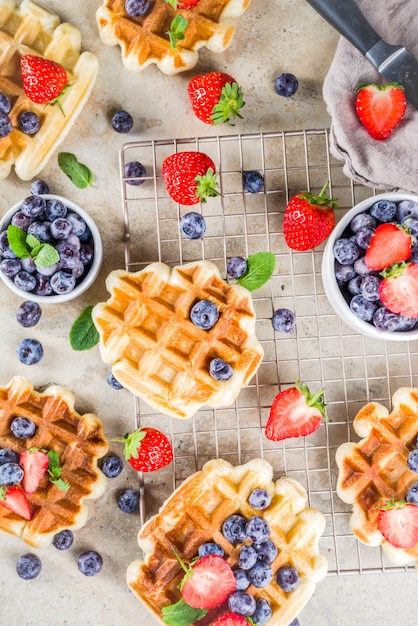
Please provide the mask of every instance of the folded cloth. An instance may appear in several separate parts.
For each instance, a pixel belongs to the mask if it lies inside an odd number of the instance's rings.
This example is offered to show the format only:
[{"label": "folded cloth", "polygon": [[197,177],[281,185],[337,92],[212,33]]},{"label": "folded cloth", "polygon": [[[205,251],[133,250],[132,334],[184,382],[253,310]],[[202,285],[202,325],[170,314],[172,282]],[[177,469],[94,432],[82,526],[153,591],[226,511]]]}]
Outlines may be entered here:
[{"label": "folded cloth", "polygon": [[[404,117],[388,139],[384,140],[374,140],[359,120],[355,111],[356,89],[360,83],[370,83],[385,84],[385,80],[362,54],[344,38],[340,38],[335,55],[323,85],[323,95],[331,120],[330,150],[336,158],[344,161],[344,172],[347,176],[364,185],[375,187],[380,190],[399,190],[418,193],[418,112],[409,102]],[[380,37],[391,44],[402,45],[418,58],[418,19],[417,0],[357,0],[358,6]]]}]

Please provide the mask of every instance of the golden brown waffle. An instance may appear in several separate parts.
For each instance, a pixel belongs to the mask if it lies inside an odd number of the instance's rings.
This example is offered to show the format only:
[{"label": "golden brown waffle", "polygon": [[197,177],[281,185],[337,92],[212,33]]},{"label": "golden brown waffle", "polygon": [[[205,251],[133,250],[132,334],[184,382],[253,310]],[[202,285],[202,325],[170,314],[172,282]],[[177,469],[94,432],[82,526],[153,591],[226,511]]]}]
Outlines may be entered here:
[{"label": "golden brown waffle", "polygon": [[[247,384],[257,369],[263,357],[263,350],[255,335],[255,315],[250,292],[237,285],[229,285],[222,279],[216,266],[212,262],[200,261],[172,268],[162,263],[154,263],[135,273],[119,270],[111,272],[105,282],[111,297],[107,302],[96,305],[93,310],[93,320],[100,334],[100,351],[104,362],[111,365],[113,374],[122,385],[161,412],[179,418],[190,418],[202,406],[216,407],[227,406],[233,403],[242,387]],[[220,313],[218,321],[210,330],[200,330],[189,319],[190,308],[202,298],[216,303]],[[208,367],[210,358],[220,357],[232,366],[234,372],[231,380],[220,382],[215,380],[209,375]]]},{"label": "golden brown waffle", "polygon": [[337,449],[336,459],[339,470],[337,489],[338,496],[345,502],[354,505],[350,523],[353,533],[359,540],[368,545],[377,546],[381,545],[388,559],[395,564],[401,565],[418,562],[418,543],[413,549],[404,550],[393,547],[384,539],[378,528],[378,518],[379,510],[389,499],[403,500],[410,485],[418,481],[418,476],[407,468],[407,458],[410,451],[415,448],[418,431],[418,389],[404,387],[397,390],[392,396],[392,412],[378,402],[370,402],[356,415],[353,425],[355,431],[362,439],[358,443],[346,442]]},{"label": "golden brown waffle", "polygon": [[[307,494],[301,485],[294,480],[283,477],[273,483],[273,469],[266,460],[255,459],[241,466],[234,467],[224,460],[216,459],[205,464],[202,470],[188,478],[163,505],[158,514],[149,520],[141,529],[138,536],[138,543],[144,554],[144,559],[131,562],[127,572],[127,581],[130,588],[160,622],[162,607],[177,602],[181,596],[177,587],[184,574],[175,556],[175,551],[185,562],[190,562],[197,556],[199,546],[206,541],[214,541],[223,547],[226,559],[233,569],[237,565],[239,549],[243,544],[233,545],[226,540],[221,531],[222,524],[231,514],[240,514],[247,518],[258,514],[268,521],[271,531],[271,538],[278,548],[278,555],[271,565],[275,573],[282,565],[293,564],[300,576],[300,586],[293,592],[283,592],[276,582],[274,575],[272,582],[262,590],[251,586],[246,590],[257,599],[263,598],[270,602],[273,614],[268,623],[272,626],[287,626],[299,613],[311,597],[317,583],[325,577],[327,570],[327,560],[319,551],[318,544],[325,527],[325,518],[320,512],[307,506]],[[255,511],[248,502],[249,495],[256,488],[266,488],[272,497],[272,504],[262,511]],[[210,612],[198,624],[202,626],[207,626],[225,610],[225,606]]]},{"label": "golden brown waffle", "polygon": [[[56,385],[51,386],[41,393],[34,390],[32,384],[24,378],[17,376],[5,387],[0,387],[0,448],[10,448],[18,453],[30,447],[38,447],[48,451],[53,449],[58,453],[62,470],[61,478],[69,484],[68,492],[63,491],[51,483],[46,474],[35,493],[27,496],[32,513],[32,519],[27,521],[0,505],[0,530],[21,537],[29,546],[42,547],[50,543],[57,532],[69,528],[76,531],[86,523],[88,512],[85,500],[97,498],[104,492],[107,482],[103,473],[98,469],[97,462],[108,450],[108,444],[103,432],[103,425],[97,416],[93,414],[79,415],[74,408],[74,395],[64,387]],[[20,439],[14,436],[10,429],[10,421],[16,416],[27,417],[34,421],[37,428],[34,436],[27,439]]]},{"label": "golden brown waffle", "polygon": [[[250,4],[250,0],[201,0],[195,8],[186,10],[175,9],[163,0],[151,0],[150,9],[144,16],[133,18],[128,16],[124,8],[124,0],[105,0],[96,15],[100,36],[105,45],[120,45],[123,63],[128,70],[140,71],[154,62],[162,72],[169,75],[188,70],[195,66],[198,60],[198,50],[204,46],[214,52],[222,52],[229,46],[235,30],[235,20],[242,15]],[[177,43],[176,48],[172,50],[167,33],[176,14],[180,14],[188,20],[188,25],[184,34],[185,38]]]},{"label": "golden brown waffle", "polygon": [[[9,114],[13,127],[11,134],[0,140],[0,180],[6,178],[14,165],[16,174],[23,180],[30,180],[41,171],[54,151],[69,131],[89,96],[96,77],[98,66],[97,58],[90,52],[80,53],[81,45],[81,35],[78,29],[67,23],[60,23],[59,17],[54,13],[29,0],[23,0],[20,5],[14,0],[0,0],[0,91],[6,94],[12,102],[12,108]],[[35,104],[26,97],[21,83],[20,60],[26,53],[46,58],[58,63],[66,69],[71,86],[62,99],[63,115],[58,106],[46,106]],[[41,123],[40,131],[33,135],[24,134],[18,127],[18,116],[25,111],[33,111],[39,116]]]}]

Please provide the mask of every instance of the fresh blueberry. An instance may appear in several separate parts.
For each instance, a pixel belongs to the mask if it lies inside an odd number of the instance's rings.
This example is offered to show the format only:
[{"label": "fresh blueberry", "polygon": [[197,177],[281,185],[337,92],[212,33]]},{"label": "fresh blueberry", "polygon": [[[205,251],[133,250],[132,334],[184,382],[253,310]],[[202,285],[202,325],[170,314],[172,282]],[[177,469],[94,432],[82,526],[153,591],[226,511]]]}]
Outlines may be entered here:
[{"label": "fresh blueberry", "polygon": [[4,464],[5,463],[19,463],[19,454],[13,450],[9,448],[3,448],[1,449],[0,450],[0,465]]},{"label": "fresh blueberry", "polygon": [[415,240],[416,241],[418,237],[418,217],[407,217],[402,220],[401,223],[402,226],[406,227]]},{"label": "fresh blueberry", "polygon": [[239,591],[244,591],[249,587],[250,583],[246,571],[239,569],[233,571],[236,581],[236,590]]},{"label": "fresh blueberry", "polygon": [[130,161],[125,164],[124,172],[127,184],[137,186],[141,185],[145,182],[144,178],[147,174],[146,168],[138,161]]},{"label": "fresh blueberry", "polygon": [[12,216],[11,220],[11,224],[17,226],[23,230],[26,231],[34,219],[25,215],[21,210],[19,210]]},{"label": "fresh blueberry", "polygon": [[377,219],[378,221],[383,222],[391,222],[395,217],[397,210],[397,206],[394,202],[386,200],[379,200],[373,204],[370,208],[370,215]]},{"label": "fresh blueberry", "polygon": [[413,449],[409,454],[407,460],[407,465],[410,470],[415,473],[418,473],[418,449]]},{"label": "fresh blueberry", "polygon": [[225,538],[228,541],[233,544],[243,543],[247,537],[246,528],[247,520],[242,516],[237,514],[233,514],[224,521],[222,525],[222,532]]},{"label": "fresh blueberry", "polygon": [[82,243],[80,247],[80,259],[84,266],[85,265],[89,265],[92,261],[94,257],[94,249],[92,245],[88,243]]},{"label": "fresh blueberry", "polygon": [[[44,277],[50,277],[58,271],[59,268],[57,263],[54,264],[46,266],[35,266],[36,271],[37,287],[39,286],[39,275],[40,275]],[[51,294],[52,292],[52,287],[51,289]]]},{"label": "fresh blueberry", "polygon": [[127,112],[123,110],[120,110],[115,113],[112,118],[111,121],[112,128],[119,133],[126,133],[130,132],[133,126],[133,119],[131,115]]},{"label": "fresh blueberry", "polygon": [[272,563],[278,554],[278,549],[274,542],[270,539],[269,539],[259,544],[253,544],[257,552],[258,560],[264,560],[268,563]]},{"label": "fresh blueberry", "polygon": [[41,317],[42,313],[41,308],[38,303],[31,301],[24,301],[18,308],[16,316],[19,324],[24,327],[31,327],[36,325],[39,321]]},{"label": "fresh blueberry", "polygon": [[290,310],[285,308],[281,308],[274,311],[272,318],[272,324],[275,331],[280,332],[289,333],[293,331],[296,325],[296,317],[294,313]]},{"label": "fresh blueberry", "polygon": [[365,227],[358,230],[355,235],[355,240],[358,246],[366,251],[369,246],[372,237],[375,231],[369,228]]},{"label": "fresh blueberry", "polygon": [[85,233],[87,229],[87,224],[85,220],[78,213],[72,212],[67,212],[67,218],[72,226],[72,232],[78,237],[82,237]]},{"label": "fresh blueberry", "polygon": [[379,330],[386,332],[394,332],[398,330],[400,325],[400,316],[396,314],[391,312],[384,307],[379,307],[376,311],[373,316],[373,325]]},{"label": "fresh blueberry", "polygon": [[74,540],[74,536],[72,531],[68,529],[65,529],[54,535],[52,543],[56,549],[61,550],[65,550],[69,549],[72,545]]},{"label": "fresh blueberry", "polygon": [[0,465],[0,485],[5,486],[10,486],[18,484],[23,478],[24,472],[19,463],[13,462],[8,462]]},{"label": "fresh blueberry", "polygon": [[202,215],[196,212],[192,211],[182,216],[179,223],[180,229],[185,236],[190,239],[197,239],[202,238],[206,231],[206,224],[205,220]]},{"label": "fresh blueberry", "polygon": [[17,256],[13,251],[9,243],[7,234],[7,230],[5,230],[0,233],[0,255],[4,257],[5,258],[9,258],[13,259],[17,258]]},{"label": "fresh blueberry", "polygon": [[139,492],[132,489],[127,489],[119,495],[118,501],[118,505],[121,510],[126,513],[134,513],[138,510],[139,506],[139,499],[140,497]]},{"label": "fresh blueberry", "polygon": [[76,283],[76,279],[73,275],[61,270],[54,274],[51,278],[50,282],[52,289],[55,293],[59,295],[64,294],[71,292],[74,288]]},{"label": "fresh blueberry", "polygon": [[0,270],[3,274],[9,278],[13,278],[18,272],[22,270],[22,265],[20,260],[16,259],[10,259],[4,258],[0,263]]},{"label": "fresh blueberry", "polygon": [[200,545],[198,551],[198,556],[203,557],[209,555],[216,555],[224,558],[224,551],[221,545],[217,543],[213,542],[207,542]]},{"label": "fresh blueberry", "polygon": [[274,87],[277,94],[284,97],[289,97],[293,96],[296,92],[298,88],[299,84],[297,78],[291,73],[283,73],[276,77],[274,84]]},{"label": "fresh blueberry", "polygon": [[397,222],[402,222],[405,218],[412,217],[418,217],[418,202],[410,200],[403,200],[397,205],[396,218]]},{"label": "fresh blueberry", "polygon": [[114,389],[119,390],[123,388],[123,386],[115,377],[110,370],[109,373],[107,375],[107,383]]},{"label": "fresh blueberry", "polygon": [[36,286],[36,279],[30,272],[23,270],[14,275],[13,281],[17,288],[21,289],[21,290],[26,292],[30,292],[34,290]]},{"label": "fresh blueberry", "polygon": [[382,279],[379,276],[369,275],[364,277],[361,283],[361,295],[367,300],[374,302],[378,301],[380,297],[379,291],[379,287]]},{"label": "fresh blueberry", "polygon": [[233,278],[239,278],[244,275],[247,270],[247,262],[245,258],[239,256],[235,256],[230,258],[227,263],[227,267],[226,268],[227,274]]},{"label": "fresh blueberry", "polygon": [[418,319],[406,316],[399,315],[399,326],[397,330],[400,331],[409,331],[415,328],[418,322]]},{"label": "fresh blueberry", "polygon": [[368,267],[366,263],[365,256],[361,256],[355,261],[354,265],[354,269],[358,275],[364,276],[371,275],[378,275],[378,272],[371,271]]},{"label": "fresh blueberry", "polygon": [[53,294],[53,290],[50,283],[50,278],[37,272],[36,276],[37,284],[35,291],[36,294],[42,296],[48,296]]},{"label": "fresh blueberry", "polygon": [[125,0],[125,10],[127,14],[132,17],[138,17],[144,15],[148,11],[150,3],[149,0]]},{"label": "fresh blueberry", "polygon": [[26,134],[31,135],[35,134],[39,131],[40,127],[40,119],[37,114],[31,111],[26,111],[19,114],[18,122],[20,130]]},{"label": "fresh blueberry", "polygon": [[25,580],[29,580],[33,579],[38,576],[42,568],[42,564],[41,561],[37,555],[30,553],[22,555],[17,559],[16,567],[16,571],[19,576],[20,577]]},{"label": "fresh blueberry", "polygon": [[359,295],[361,292],[361,283],[363,279],[364,278],[360,275],[356,275],[356,276],[352,278],[349,282],[347,286],[348,291],[353,295]]},{"label": "fresh blueberry", "polygon": [[100,554],[95,551],[91,550],[92,551],[86,551],[82,553],[78,556],[78,562],[77,562],[79,571],[86,576],[93,576],[97,574],[101,571],[103,564],[103,560]]},{"label": "fresh blueberry", "polygon": [[257,488],[252,491],[248,499],[249,504],[256,510],[263,510],[269,507],[272,499],[270,493],[265,489],[261,488]]},{"label": "fresh blueberry", "polygon": [[252,545],[245,545],[240,548],[238,559],[238,567],[243,570],[250,570],[257,561],[257,553],[255,549]]},{"label": "fresh blueberry", "polygon": [[286,592],[294,591],[298,587],[299,583],[299,575],[296,569],[293,566],[287,565],[280,567],[276,574],[276,580],[278,585]]},{"label": "fresh blueberry", "polygon": [[300,623],[298,619],[296,618],[288,625],[291,626],[300,626]]},{"label": "fresh blueberry", "polygon": [[416,482],[411,485],[407,491],[405,498],[406,502],[418,505],[418,482]]},{"label": "fresh blueberry", "polygon": [[35,434],[36,430],[36,425],[34,421],[29,418],[22,417],[18,416],[13,419],[10,425],[10,429],[15,437],[22,439],[30,438]]},{"label": "fresh blueberry", "polygon": [[350,280],[356,276],[356,272],[353,265],[342,265],[337,261],[335,261],[335,265],[334,270],[336,280],[340,284],[348,283]]},{"label": "fresh blueberry", "polygon": [[359,258],[361,254],[361,250],[357,244],[353,240],[346,238],[341,238],[336,240],[333,250],[335,259],[342,265],[353,265],[355,261]]},{"label": "fresh blueberry", "polygon": [[355,295],[350,302],[350,310],[359,318],[364,321],[371,322],[374,314],[377,309],[377,305],[366,299],[361,295]]},{"label": "fresh blueberry", "polygon": [[67,208],[65,204],[60,201],[56,199],[49,199],[46,201],[45,214],[49,221],[52,221],[58,218],[62,218],[66,217],[67,213]]},{"label": "fresh blueberry", "polygon": [[273,572],[271,567],[268,562],[262,560],[258,560],[248,572],[248,577],[252,585],[258,588],[264,588],[269,585],[271,581],[273,576]]},{"label": "fresh blueberry", "polygon": [[209,366],[209,372],[212,378],[218,381],[226,381],[231,379],[233,375],[233,368],[226,362],[219,358],[215,358],[210,361]]},{"label": "fresh blueberry", "polygon": [[251,616],[255,612],[256,606],[256,600],[252,595],[248,594],[243,591],[234,591],[228,598],[228,607],[231,612],[236,613],[240,615],[247,616]]},{"label": "fresh blueberry", "polygon": [[119,456],[115,455],[108,455],[103,461],[101,467],[102,472],[109,478],[113,478],[119,476],[123,469],[123,462]]},{"label": "fresh blueberry", "polygon": [[264,177],[260,172],[256,171],[245,171],[243,174],[243,186],[244,192],[249,193],[258,193],[264,190]]},{"label": "fresh blueberry", "polygon": [[50,192],[49,186],[44,180],[40,179],[36,179],[32,181],[31,186],[31,194],[34,195],[38,195],[49,194]]},{"label": "fresh blueberry", "polygon": [[354,216],[349,225],[350,229],[353,233],[357,233],[360,229],[365,228],[372,229],[370,230],[375,230],[377,226],[377,220],[368,213],[360,213]]},{"label": "fresh blueberry", "polygon": [[83,274],[85,269],[83,264],[80,259],[75,266],[75,267],[72,268],[72,273],[75,279],[76,279],[80,278]]},{"label": "fresh blueberry", "polygon": [[29,256],[29,257],[22,258],[21,261],[22,269],[27,272],[31,274],[35,273],[36,270],[37,272],[37,266],[36,266],[33,258]]},{"label": "fresh blueberry", "polygon": [[30,218],[35,218],[40,216],[45,213],[46,204],[46,200],[40,196],[33,195],[24,199],[21,204],[20,209],[24,215]]},{"label": "fresh blueberry", "polygon": [[55,239],[62,240],[68,238],[72,232],[73,228],[71,222],[65,217],[61,218],[57,218],[50,223],[50,230],[52,235]]},{"label": "fresh blueberry", "polygon": [[43,348],[41,343],[37,339],[26,338],[21,341],[18,345],[16,351],[18,358],[20,362],[26,365],[32,365],[38,363],[42,359],[43,355]]},{"label": "fresh blueberry", "polygon": [[39,221],[33,221],[28,227],[27,232],[28,236],[30,234],[37,238],[41,243],[50,242],[52,239],[50,225],[48,221],[43,222]]},{"label": "fresh blueberry", "polygon": [[248,520],[246,527],[246,533],[250,540],[256,543],[261,543],[265,541],[269,538],[270,532],[270,528],[267,520],[260,516],[254,516]]},{"label": "fresh blueberry", "polygon": [[208,300],[200,300],[194,304],[190,312],[190,318],[193,324],[199,329],[208,330],[212,328],[219,319],[219,311],[217,306],[212,302]]},{"label": "fresh blueberry", "polygon": [[256,610],[252,616],[252,620],[255,626],[263,626],[270,618],[272,614],[272,609],[270,604],[267,600],[263,599],[257,599],[256,602]]},{"label": "fresh blueberry", "polygon": [[7,114],[10,112],[11,108],[11,102],[8,96],[4,93],[0,92],[0,111]]},{"label": "fresh blueberry", "polygon": [[2,111],[0,111],[0,139],[7,137],[12,131],[13,127],[12,128],[12,123],[8,115]]}]

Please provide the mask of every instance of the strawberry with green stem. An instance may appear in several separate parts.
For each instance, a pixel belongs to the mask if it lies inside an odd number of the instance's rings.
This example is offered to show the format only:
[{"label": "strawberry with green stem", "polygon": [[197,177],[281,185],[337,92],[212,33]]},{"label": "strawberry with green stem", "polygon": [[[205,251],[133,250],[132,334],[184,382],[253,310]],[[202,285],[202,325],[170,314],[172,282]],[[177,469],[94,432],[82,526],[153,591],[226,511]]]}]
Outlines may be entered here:
[{"label": "strawberry with green stem", "polygon": [[170,464],[173,460],[173,452],[171,444],[165,434],[160,431],[150,427],[139,428],[132,433],[127,433],[121,438],[114,438],[112,441],[124,443],[124,452],[125,458],[135,470],[145,472],[151,472],[162,468]]},{"label": "strawberry with green stem", "polygon": [[178,561],[186,573],[179,587],[184,601],[190,606],[194,608],[211,610],[219,606],[225,602],[230,594],[236,590],[236,580],[232,569],[226,560],[221,556],[210,554],[192,562],[189,567],[184,563],[180,557],[176,554]]},{"label": "strawberry with green stem", "polygon": [[391,499],[386,501],[385,505],[379,510],[378,519],[378,527],[383,536],[389,543],[395,547],[405,549],[411,549],[418,543],[418,506],[402,500]]},{"label": "strawberry with green stem", "polygon": [[200,202],[205,203],[208,197],[213,197],[221,194],[217,189],[217,176],[215,165],[210,157],[202,152],[192,151],[184,151],[175,153],[165,158],[162,164],[162,176],[166,186],[167,191],[172,199],[179,203],[187,206],[196,204]]},{"label": "strawberry with green stem", "polygon": [[215,71],[198,76],[193,77],[188,84],[188,93],[193,111],[200,120],[207,124],[219,124],[225,122],[229,122],[230,118],[243,118],[239,111],[245,104],[243,97],[243,93],[241,88],[233,77],[225,73]]},{"label": "strawberry with green stem", "polygon": [[29,54],[21,57],[20,65],[21,69],[22,84],[26,95],[31,101],[38,104],[51,105],[57,104],[64,116],[64,113],[61,102],[62,98],[70,86],[68,80],[67,72],[60,64],[45,58]]},{"label": "strawberry with green stem", "polygon": [[358,118],[367,130],[371,137],[377,140],[386,140],[398,125],[404,116],[406,109],[406,99],[403,87],[395,82],[382,85],[372,84],[362,84],[358,87],[355,107]]},{"label": "strawberry with green stem", "polygon": [[327,238],[334,228],[335,222],[335,215],[334,210],[338,208],[336,200],[328,197],[326,190],[329,182],[326,182],[318,196],[307,191],[303,191],[291,198],[286,207],[284,217],[283,229],[285,241],[290,248],[297,251],[304,251],[312,249],[318,246]]}]

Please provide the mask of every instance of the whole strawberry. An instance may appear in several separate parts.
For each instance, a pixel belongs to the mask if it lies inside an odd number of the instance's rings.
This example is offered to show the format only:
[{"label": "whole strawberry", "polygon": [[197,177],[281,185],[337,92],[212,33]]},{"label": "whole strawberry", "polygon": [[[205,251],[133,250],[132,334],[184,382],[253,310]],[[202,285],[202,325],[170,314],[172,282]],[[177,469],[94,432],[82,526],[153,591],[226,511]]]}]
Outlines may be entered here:
[{"label": "whole strawberry", "polygon": [[391,312],[401,315],[414,318],[418,318],[418,264],[401,262],[403,263],[395,264],[381,272],[384,277],[379,286],[379,293],[382,304]]},{"label": "whole strawberry", "polygon": [[323,418],[326,418],[326,405],[323,399],[323,389],[315,394],[311,394],[307,386],[303,385],[297,380],[294,387],[289,388],[279,393],[274,399],[266,426],[265,430],[265,434],[268,439],[274,441],[279,441],[293,437],[307,436],[319,428]]},{"label": "whole strawberry", "polygon": [[299,251],[303,251],[312,249],[321,244],[329,235],[333,229],[335,224],[335,216],[334,211],[337,207],[336,200],[328,197],[326,193],[328,181],[322,189],[318,196],[314,195],[307,191],[303,191],[292,198],[288,203],[285,210],[283,228],[285,241],[290,248]]},{"label": "whole strawberry", "polygon": [[173,452],[171,444],[165,434],[160,431],[150,427],[146,427],[138,429],[130,434],[126,434],[121,438],[112,439],[112,441],[122,442],[125,444],[124,449],[124,454],[126,459],[133,468],[138,471],[151,472],[162,468],[170,464],[173,460]]},{"label": "whole strawberry", "polygon": [[397,83],[389,83],[384,85],[368,84],[361,84],[357,90],[356,107],[356,112],[358,117],[369,133],[375,140],[384,140],[388,138],[404,116],[406,108],[406,100],[403,87]]},{"label": "whole strawberry", "polygon": [[63,113],[60,99],[69,87],[68,79],[66,70],[59,64],[47,59],[33,55],[23,55],[20,63],[23,89],[30,100],[38,104],[57,104]]},{"label": "whole strawberry", "polygon": [[378,519],[378,527],[384,538],[392,545],[398,548],[407,549],[413,548],[418,543],[418,506],[414,504],[410,504],[404,501],[389,500],[379,512]]},{"label": "whole strawberry", "polygon": [[242,90],[234,78],[225,73],[215,71],[200,76],[196,76],[190,80],[188,87],[188,93],[192,108],[196,116],[202,121],[207,124],[219,124],[224,122],[228,122],[231,118],[241,118],[240,109],[245,105]]},{"label": "whole strawberry", "polygon": [[168,194],[177,202],[187,206],[196,204],[200,202],[205,203],[207,197],[211,197],[220,195],[216,188],[217,184],[217,177],[215,165],[210,157],[203,153],[191,151],[173,153],[162,162],[162,174]]}]

